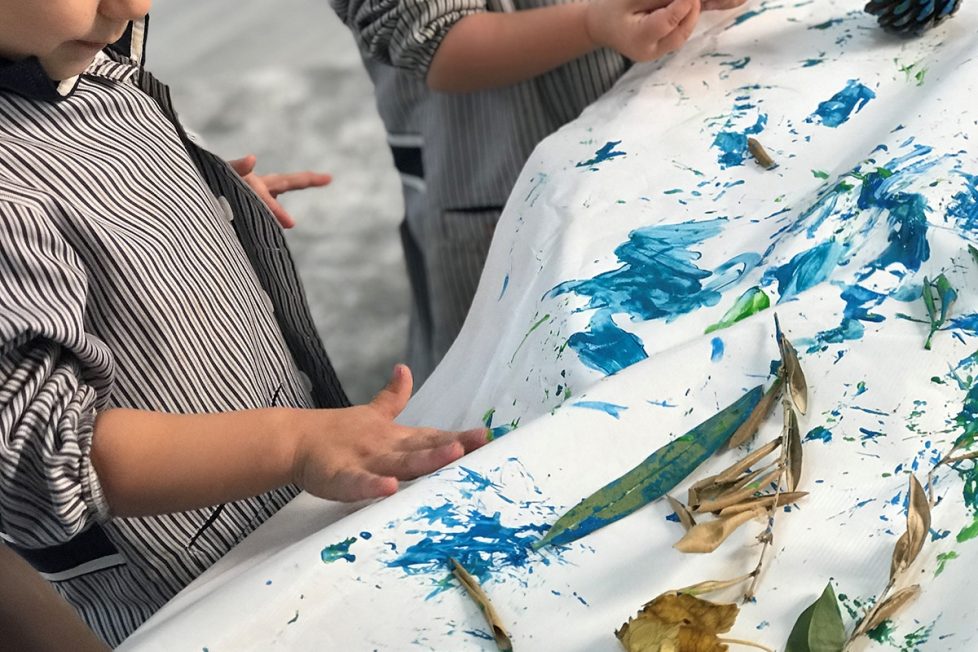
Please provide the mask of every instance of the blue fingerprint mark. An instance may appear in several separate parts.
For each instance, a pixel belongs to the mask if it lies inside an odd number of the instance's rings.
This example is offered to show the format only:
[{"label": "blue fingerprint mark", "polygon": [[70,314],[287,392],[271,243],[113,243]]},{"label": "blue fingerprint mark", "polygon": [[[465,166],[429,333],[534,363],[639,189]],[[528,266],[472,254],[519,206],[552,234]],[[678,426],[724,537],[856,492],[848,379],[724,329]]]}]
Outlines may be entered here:
[{"label": "blue fingerprint mark", "polygon": [[720,361],[723,357],[724,353],[724,341],[719,337],[714,337],[711,341],[711,361],[716,362]]},{"label": "blue fingerprint mark", "polygon": [[616,151],[614,148],[622,142],[620,141],[609,141],[597,151],[591,159],[577,163],[576,167],[590,168],[592,170],[596,170],[598,165],[614,158],[627,155],[625,151]]},{"label": "blue fingerprint mark", "polygon": [[588,298],[588,303],[575,311],[596,310],[586,330],[569,336],[568,346],[577,353],[583,364],[608,376],[647,357],[643,344],[638,337],[621,329],[611,317],[617,314],[627,315],[633,322],[660,319],[669,322],[684,314],[719,302],[723,290],[732,285],[760,262],[760,254],[746,253],[733,257],[711,271],[696,266],[701,254],[690,248],[719,234],[725,226],[725,220],[716,219],[670,225],[656,225],[631,231],[628,241],[616,247],[615,252],[621,266],[588,279],[567,281],[551,289],[543,298],[553,298],[569,293]]},{"label": "blue fingerprint mark", "polygon": [[815,112],[807,118],[805,122],[812,123],[817,121],[826,126],[835,128],[848,121],[853,113],[859,113],[868,102],[876,97],[876,93],[855,79],[848,81],[845,87],[828,100],[821,102]]},{"label": "blue fingerprint mark", "polygon": [[595,410],[603,412],[617,419],[620,419],[620,413],[628,409],[628,407],[611,403],[599,401],[578,401],[570,405],[573,407]]}]

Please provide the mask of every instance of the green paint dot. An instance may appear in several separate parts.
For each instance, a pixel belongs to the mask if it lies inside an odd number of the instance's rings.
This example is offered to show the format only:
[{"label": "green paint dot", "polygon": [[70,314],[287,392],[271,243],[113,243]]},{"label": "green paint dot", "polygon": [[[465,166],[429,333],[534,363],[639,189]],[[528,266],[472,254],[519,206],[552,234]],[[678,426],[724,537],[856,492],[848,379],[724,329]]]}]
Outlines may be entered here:
[{"label": "green paint dot", "polygon": [[958,558],[958,554],[954,551],[950,551],[945,553],[941,553],[937,555],[938,566],[935,572],[935,577],[940,575],[944,570],[946,563],[951,560]]}]

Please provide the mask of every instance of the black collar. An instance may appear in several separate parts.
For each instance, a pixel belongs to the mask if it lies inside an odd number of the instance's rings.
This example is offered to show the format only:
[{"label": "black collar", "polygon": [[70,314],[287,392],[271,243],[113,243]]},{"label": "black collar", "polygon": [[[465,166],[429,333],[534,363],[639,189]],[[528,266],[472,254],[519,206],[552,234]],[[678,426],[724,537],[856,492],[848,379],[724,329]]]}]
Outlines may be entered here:
[{"label": "black collar", "polygon": [[[0,58],[0,91],[9,91],[33,100],[49,102],[58,101],[70,96],[79,82],[77,77],[60,82],[50,80],[36,56],[14,61]],[[121,39],[105,48],[118,55],[124,56],[142,65],[146,32],[149,16],[139,21],[130,23]]]}]

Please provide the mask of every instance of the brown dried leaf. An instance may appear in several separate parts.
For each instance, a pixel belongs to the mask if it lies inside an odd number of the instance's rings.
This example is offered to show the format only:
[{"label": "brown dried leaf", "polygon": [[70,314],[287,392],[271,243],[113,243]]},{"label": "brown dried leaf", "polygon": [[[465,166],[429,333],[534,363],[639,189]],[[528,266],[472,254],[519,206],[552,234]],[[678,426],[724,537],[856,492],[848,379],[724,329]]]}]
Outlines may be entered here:
[{"label": "brown dried leaf", "polygon": [[930,529],[931,519],[929,503],[926,494],[914,474],[910,474],[909,483],[909,497],[907,515],[907,529],[898,540],[893,553],[890,576],[891,580],[913,563],[922,548]]},{"label": "brown dried leaf", "polygon": [[697,524],[693,516],[684,504],[667,494],[666,497],[671,507],[677,515],[682,526],[687,531]]},{"label": "brown dried leaf", "polygon": [[742,473],[762,459],[776,450],[781,445],[782,441],[780,437],[769,442],[763,446],[752,452],[741,460],[730,466],[715,477],[718,482],[724,482],[736,480]]},{"label": "brown dried leaf", "polygon": [[758,140],[752,137],[748,137],[747,141],[749,151],[757,163],[765,169],[770,170],[777,167],[777,163],[772,158]]},{"label": "brown dried leaf", "polygon": [[708,553],[713,551],[718,547],[738,528],[745,523],[764,514],[766,509],[759,507],[729,516],[698,524],[688,531],[673,547],[684,553]]},{"label": "brown dried leaf", "polygon": [[788,491],[795,491],[799,484],[802,471],[803,454],[800,430],[797,417],[792,409],[786,409],[785,416],[785,425],[787,437],[786,466],[786,478]]},{"label": "brown dried leaf", "polygon": [[776,468],[757,480],[747,483],[746,486],[739,488],[733,488],[728,492],[722,494],[715,499],[703,502],[699,505],[695,506],[694,511],[698,513],[717,512],[726,507],[740,503],[750,498],[768,484],[776,479],[781,473],[780,469]]},{"label": "brown dried leaf", "polygon": [[758,506],[768,509],[782,506],[793,503],[808,495],[808,492],[786,492],[777,495],[777,503],[775,506],[775,500],[776,496],[774,494],[755,497],[738,504],[727,507],[720,511],[720,517],[728,516],[752,509]]},{"label": "brown dried leaf", "polygon": [[920,592],[920,585],[913,585],[900,590],[895,593],[884,602],[871,616],[868,620],[860,624],[856,631],[859,633],[867,632],[875,628],[880,624],[894,615],[917,597]]},{"label": "brown dried leaf", "polygon": [[734,604],[718,604],[686,594],[668,592],[647,603],[636,617],[629,619],[615,634],[628,652],[665,652],[670,650],[678,652],[724,652],[729,648],[720,642],[718,635],[728,631],[733,627],[740,608]]},{"label": "brown dried leaf", "polygon": [[764,469],[757,470],[746,476],[741,474],[761,459],[774,451],[781,445],[782,441],[780,437],[773,440],[756,450],[718,474],[703,479],[693,484],[690,488],[688,494],[688,504],[692,506],[700,503],[703,499],[716,497],[720,493],[733,487],[740,488],[744,482],[744,478],[759,475]]},{"label": "brown dried leaf", "polygon": [[775,316],[776,329],[778,334],[778,343],[782,361],[783,372],[786,378],[789,394],[795,407],[803,416],[807,411],[807,397],[808,391],[807,382],[798,359],[796,350],[781,330],[776,314]]},{"label": "brown dried leaf", "polygon": [[780,396],[783,388],[782,374],[778,374],[772,384],[743,424],[737,429],[725,445],[729,449],[736,448],[747,441],[755,435],[763,421],[767,418]]},{"label": "brown dried leaf", "polygon": [[728,580],[709,580],[701,582],[676,590],[675,593],[686,594],[696,596],[721,590],[740,584],[752,578],[753,574],[748,574],[740,577]]},{"label": "brown dried leaf", "polygon": [[458,561],[453,558],[450,559],[453,569],[453,573],[482,611],[486,620],[492,629],[493,635],[498,648],[502,652],[512,652],[513,647],[508,634],[503,626],[499,617],[490,600],[479,584],[477,579],[470,574]]}]

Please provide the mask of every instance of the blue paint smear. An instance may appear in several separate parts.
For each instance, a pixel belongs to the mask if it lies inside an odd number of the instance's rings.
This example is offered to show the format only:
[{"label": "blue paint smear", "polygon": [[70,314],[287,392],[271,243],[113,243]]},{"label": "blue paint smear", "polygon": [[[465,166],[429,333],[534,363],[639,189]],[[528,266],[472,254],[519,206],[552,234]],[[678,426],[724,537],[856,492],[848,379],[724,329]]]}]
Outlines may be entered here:
[{"label": "blue paint smear", "polygon": [[779,303],[791,300],[800,293],[811,288],[827,279],[844,252],[844,247],[834,240],[830,239],[804,252],[797,254],[786,264],[766,270],[761,281],[763,285],[769,285],[776,280],[778,283]]},{"label": "blue paint smear", "polygon": [[596,166],[613,158],[626,155],[624,151],[615,151],[614,148],[622,142],[620,141],[610,141],[596,151],[594,157],[588,160],[577,163],[576,167],[585,167],[595,169]]},{"label": "blue paint smear", "polygon": [[572,407],[576,407],[595,410],[605,412],[616,419],[620,419],[620,413],[628,409],[628,407],[600,401],[579,401],[571,404]]},{"label": "blue paint smear", "polygon": [[964,173],[958,173],[965,179],[965,188],[953,195],[946,211],[946,216],[955,220],[960,228],[970,231],[978,231],[978,175],[972,175]]},{"label": "blue paint smear", "polygon": [[845,18],[834,18],[826,21],[809,27],[808,29],[812,29],[823,30],[827,29],[834,25],[844,22]]},{"label": "blue paint smear", "polygon": [[668,322],[702,307],[716,305],[721,297],[721,292],[759,264],[760,256],[754,253],[745,253],[731,258],[712,271],[702,269],[694,263],[701,255],[690,247],[720,234],[726,220],[711,220],[645,227],[632,231],[628,241],[614,249],[621,266],[588,279],[567,281],[553,288],[543,298],[551,298],[570,293],[589,298],[588,304],[576,311],[596,310],[586,330],[569,336],[568,346],[575,351],[586,366],[609,375],[648,357],[640,338],[619,328],[612,319],[613,314],[626,314],[634,321],[662,319]]},{"label": "blue paint smear", "polygon": [[678,406],[667,401],[663,401],[647,400],[646,402],[652,405],[662,407],[673,408]]},{"label": "blue paint smear", "polygon": [[805,437],[804,441],[812,441],[816,440],[821,441],[824,443],[829,443],[832,439],[832,435],[831,431],[821,426],[818,426],[809,431]]},{"label": "blue paint smear", "polygon": [[491,634],[483,630],[477,629],[475,630],[464,630],[465,634],[481,639],[490,641],[494,641],[495,637]]},{"label": "blue paint smear", "polygon": [[748,20],[767,12],[771,10],[784,8],[785,4],[772,4],[768,1],[765,1],[756,9],[745,12],[736,17],[732,25],[726,28],[728,29],[740,25]]},{"label": "blue paint smear", "polygon": [[849,340],[857,340],[863,337],[865,330],[862,322],[879,323],[885,319],[882,315],[870,312],[873,307],[877,307],[886,299],[886,295],[871,291],[858,285],[849,285],[842,291],[841,297],[845,303],[842,323],[838,327],[817,333],[813,338],[814,344],[807,350],[811,354],[829,344],[837,344]]},{"label": "blue paint smear", "polygon": [[461,475],[458,482],[471,488],[470,490],[461,490],[462,496],[468,498],[472,497],[473,492],[484,491],[491,489],[500,489],[499,485],[478,472],[463,466],[459,466],[458,469]]},{"label": "blue paint smear", "polygon": [[714,337],[711,341],[711,362],[717,362],[721,360],[724,354],[724,341],[719,337]]},{"label": "blue paint smear", "polygon": [[343,541],[323,548],[321,552],[321,559],[323,563],[332,563],[340,559],[344,560],[351,563],[356,560],[356,556],[349,552],[351,545],[357,541],[356,537],[349,537]]},{"label": "blue paint smear", "polygon": [[[768,114],[760,113],[755,124],[741,131],[721,131],[716,135],[712,145],[720,150],[718,161],[722,169],[742,165],[748,153],[748,135],[754,135],[762,132],[767,122]],[[724,126],[730,126],[729,122]]]},{"label": "blue paint smear", "polygon": [[502,299],[508,288],[510,278],[508,272],[504,277],[501,290],[497,301]]},{"label": "blue paint smear", "polygon": [[858,430],[862,434],[861,441],[874,441],[880,437],[884,436],[884,433],[877,431],[870,430],[861,426]]},{"label": "blue paint smear", "polygon": [[370,532],[366,531],[362,531],[359,535],[361,539],[368,540],[372,538],[372,534]]},{"label": "blue paint smear", "polygon": [[823,58],[811,58],[805,59],[802,63],[803,67],[812,67],[824,63],[825,59]]},{"label": "blue paint smear", "polygon": [[848,121],[854,111],[858,113],[868,102],[876,97],[875,92],[854,79],[848,81],[846,87],[828,100],[820,103],[815,112],[805,120],[810,124],[818,120],[825,126],[835,128]]}]

